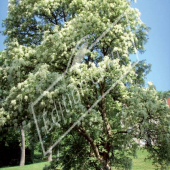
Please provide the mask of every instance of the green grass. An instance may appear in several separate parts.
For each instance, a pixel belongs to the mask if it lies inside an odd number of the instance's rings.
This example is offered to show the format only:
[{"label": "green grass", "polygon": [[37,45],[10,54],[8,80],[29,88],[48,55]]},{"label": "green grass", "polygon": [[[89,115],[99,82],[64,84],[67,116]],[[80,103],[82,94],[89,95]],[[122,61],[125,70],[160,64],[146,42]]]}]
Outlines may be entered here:
[{"label": "green grass", "polygon": [[146,151],[138,150],[137,155],[139,156],[135,159],[133,159],[133,170],[153,170],[156,168],[152,165],[152,161],[150,160],[145,160],[147,161],[143,160],[147,157],[147,152]]},{"label": "green grass", "polygon": [[[147,158],[147,152],[143,150],[138,150],[137,153],[137,158],[134,159],[133,157],[133,170],[155,170],[155,168],[153,164],[152,166],[152,162],[151,160],[147,160],[145,161],[146,156]],[[114,168],[113,168],[113,170],[118,170]]]},{"label": "green grass", "polygon": [[44,166],[50,164],[47,162],[42,162],[40,163],[39,163],[27,165],[20,167],[18,166],[14,167],[10,167],[0,168],[0,170],[42,170]]},{"label": "green grass", "polygon": [[[156,168],[151,164],[153,163],[149,160],[145,161],[144,159],[146,158],[147,154],[147,152],[146,151],[138,150],[137,155],[139,156],[135,159],[133,159],[133,170],[153,170]],[[16,166],[17,167],[12,167],[0,168],[0,170],[42,170],[44,166],[50,164],[47,162],[40,162],[42,163],[37,163],[29,165],[26,165],[22,167]]]}]

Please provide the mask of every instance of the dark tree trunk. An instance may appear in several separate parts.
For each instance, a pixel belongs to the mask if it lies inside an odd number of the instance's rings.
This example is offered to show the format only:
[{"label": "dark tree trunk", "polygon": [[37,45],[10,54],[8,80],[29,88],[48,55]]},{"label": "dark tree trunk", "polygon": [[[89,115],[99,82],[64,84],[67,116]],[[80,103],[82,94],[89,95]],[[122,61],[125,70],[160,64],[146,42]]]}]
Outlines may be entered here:
[{"label": "dark tree trunk", "polygon": [[23,128],[21,128],[21,155],[20,162],[20,166],[24,166],[25,164],[25,134]]},{"label": "dark tree trunk", "polygon": [[31,162],[34,163],[34,153],[35,143],[31,143]]}]

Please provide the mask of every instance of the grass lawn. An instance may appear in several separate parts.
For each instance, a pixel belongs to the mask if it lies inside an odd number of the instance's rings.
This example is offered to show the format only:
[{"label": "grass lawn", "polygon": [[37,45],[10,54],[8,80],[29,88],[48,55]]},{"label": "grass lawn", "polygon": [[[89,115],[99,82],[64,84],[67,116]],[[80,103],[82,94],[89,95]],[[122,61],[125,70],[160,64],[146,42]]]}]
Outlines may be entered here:
[{"label": "grass lawn", "polygon": [[155,168],[152,164],[151,160],[149,160],[145,161],[144,159],[146,158],[147,154],[147,152],[146,151],[138,150],[137,154],[138,156],[138,158],[137,159],[133,159],[133,170],[154,170]]},{"label": "grass lawn", "polygon": [[[138,150],[138,158],[134,159],[133,160],[133,170],[153,170],[155,169],[151,162],[152,161],[146,160],[148,161],[144,161],[145,156],[146,158],[147,153],[146,151]],[[40,162],[42,163],[37,163],[29,165],[25,165],[24,167],[18,167],[20,166],[12,167],[0,168],[0,170],[42,170],[44,166],[50,164],[47,162]]]},{"label": "grass lawn", "polygon": [[15,166],[13,167],[0,168],[0,170],[42,170],[44,166],[50,164],[47,162],[40,162],[42,163],[37,163],[23,166],[23,167],[16,166],[15,168]]},{"label": "grass lawn", "polygon": [[[137,153],[137,158],[133,159],[133,170],[155,170],[155,168],[152,164],[151,160],[149,160],[145,161],[145,159],[147,156],[147,152],[142,150],[138,150]],[[114,168],[113,168],[113,170],[118,170]]]}]

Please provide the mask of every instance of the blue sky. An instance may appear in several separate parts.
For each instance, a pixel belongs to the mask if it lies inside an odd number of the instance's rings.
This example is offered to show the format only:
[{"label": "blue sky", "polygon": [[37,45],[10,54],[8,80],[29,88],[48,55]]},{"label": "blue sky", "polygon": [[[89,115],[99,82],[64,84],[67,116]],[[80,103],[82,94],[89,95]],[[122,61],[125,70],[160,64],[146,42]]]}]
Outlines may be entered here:
[{"label": "blue sky", "polygon": [[[160,90],[165,91],[170,90],[170,9],[170,0],[162,0],[164,1],[156,0],[138,0],[137,3],[132,4],[133,7],[138,8],[141,13],[141,18],[144,23],[148,26],[152,28],[151,29],[149,33],[149,39],[147,44],[146,45],[146,51],[144,54],[140,55],[139,56],[141,60],[146,58],[147,63],[153,64],[152,65],[152,70],[150,74],[148,76],[147,81],[152,81],[158,90]],[[7,10],[8,0],[1,0],[0,3],[0,24],[2,23],[2,20],[6,18],[7,14]],[[3,40],[4,42],[4,37],[0,34],[0,50],[4,50]],[[0,25],[0,32],[2,28]]]},{"label": "blue sky", "polygon": [[165,91],[170,90],[170,9],[170,0],[162,0],[164,1],[156,0],[137,0],[137,3],[133,4],[132,6],[139,9],[141,13],[141,18],[144,23],[148,26],[152,28],[151,29],[149,33],[149,39],[147,44],[146,45],[146,51],[144,54],[140,55],[140,59],[146,59],[147,63],[151,63],[152,65],[152,70],[150,74],[148,75],[147,79],[148,81],[152,81],[156,86],[157,90],[160,90]]}]

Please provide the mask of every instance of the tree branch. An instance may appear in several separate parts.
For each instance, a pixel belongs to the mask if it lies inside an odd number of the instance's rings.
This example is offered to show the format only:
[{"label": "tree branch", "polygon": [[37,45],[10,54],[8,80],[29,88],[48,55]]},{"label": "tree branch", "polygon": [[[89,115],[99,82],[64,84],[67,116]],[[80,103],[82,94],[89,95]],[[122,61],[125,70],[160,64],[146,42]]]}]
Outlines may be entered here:
[{"label": "tree branch", "polygon": [[93,140],[84,129],[81,128],[77,128],[78,132],[84,137],[85,137],[85,138],[90,144],[93,150],[96,157],[96,159],[97,157],[100,161],[101,159],[99,152],[99,151]]}]

